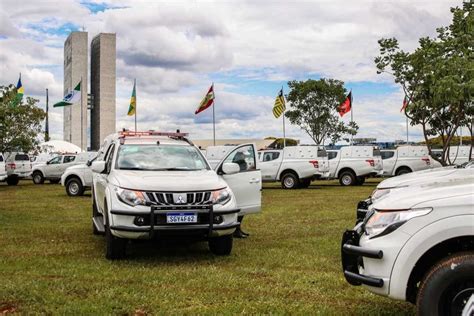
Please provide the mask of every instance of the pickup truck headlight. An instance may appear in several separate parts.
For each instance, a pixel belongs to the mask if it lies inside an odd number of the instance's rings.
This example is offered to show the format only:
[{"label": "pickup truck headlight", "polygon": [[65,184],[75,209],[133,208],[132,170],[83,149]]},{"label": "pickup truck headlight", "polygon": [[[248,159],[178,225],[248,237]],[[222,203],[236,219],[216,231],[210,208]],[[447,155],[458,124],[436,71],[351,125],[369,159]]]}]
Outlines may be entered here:
[{"label": "pickup truck headlight", "polygon": [[371,217],[367,221],[365,225],[365,231],[367,235],[374,237],[378,237],[389,234],[395,230],[406,222],[413,218],[422,216],[426,215],[432,211],[432,207],[426,207],[424,208],[416,208],[400,210],[375,210]]},{"label": "pickup truck headlight", "polygon": [[385,189],[375,189],[371,195],[370,197],[372,201],[375,201],[379,199],[389,193],[390,193],[391,189],[387,189],[389,188]]},{"label": "pickup truck headlight", "polygon": [[123,202],[131,206],[142,205],[146,205],[146,200],[143,193],[144,192],[118,188],[116,190],[118,198]]},{"label": "pickup truck headlight", "polygon": [[230,201],[231,197],[231,193],[229,189],[227,188],[225,188],[220,190],[214,191],[212,193],[212,202],[215,204],[219,204],[223,205]]}]

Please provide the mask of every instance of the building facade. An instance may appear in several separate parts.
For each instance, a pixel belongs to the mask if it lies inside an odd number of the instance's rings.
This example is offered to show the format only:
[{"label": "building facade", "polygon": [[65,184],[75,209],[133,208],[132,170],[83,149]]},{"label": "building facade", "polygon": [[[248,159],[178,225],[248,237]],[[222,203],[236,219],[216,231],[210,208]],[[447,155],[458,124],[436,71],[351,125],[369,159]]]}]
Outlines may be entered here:
[{"label": "building facade", "polygon": [[91,44],[91,93],[93,97],[92,101],[91,116],[91,149],[95,151],[99,149],[104,138],[110,134],[116,132],[116,35],[112,33],[101,33],[92,39]]},{"label": "building facade", "polygon": [[71,91],[81,82],[81,103],[63,107],[63,139],[78,146],[83,150],[87,150],[88,145],[87,136],[87,125],[88,120],[87,113],[87,98],[88,76],[88,36],[87,32],[72,32],[65,41],[64,50],[64,95]]}]

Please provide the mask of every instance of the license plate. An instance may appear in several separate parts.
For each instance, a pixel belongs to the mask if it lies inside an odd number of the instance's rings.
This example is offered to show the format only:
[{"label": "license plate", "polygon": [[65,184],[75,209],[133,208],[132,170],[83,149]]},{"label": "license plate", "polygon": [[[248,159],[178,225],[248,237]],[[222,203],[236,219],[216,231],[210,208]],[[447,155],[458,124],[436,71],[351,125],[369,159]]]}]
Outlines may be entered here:
[{"label": "license plate", "polygon": [[167,224],[184,223],[197,223],[197,215],[196,213],[188,212],[185,212],[181,213],[167,213]]}]

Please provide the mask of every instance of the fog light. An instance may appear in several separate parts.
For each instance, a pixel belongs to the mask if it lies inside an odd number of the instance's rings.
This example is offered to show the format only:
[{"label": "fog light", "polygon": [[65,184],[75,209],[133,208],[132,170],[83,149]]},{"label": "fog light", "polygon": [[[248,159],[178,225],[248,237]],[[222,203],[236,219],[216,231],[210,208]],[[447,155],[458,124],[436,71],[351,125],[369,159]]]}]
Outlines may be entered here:
[{"label": "fog light", "polygon": [[137,216],[135,219],[135,224],[138,226],[143,226],[145,223],[145,218],[140,216]]},{"label": "fog light", "polygon": [[214,216],[214,222],[215,224],[219,224],[223,222],[223,216],[221,215],[218,215]]}]

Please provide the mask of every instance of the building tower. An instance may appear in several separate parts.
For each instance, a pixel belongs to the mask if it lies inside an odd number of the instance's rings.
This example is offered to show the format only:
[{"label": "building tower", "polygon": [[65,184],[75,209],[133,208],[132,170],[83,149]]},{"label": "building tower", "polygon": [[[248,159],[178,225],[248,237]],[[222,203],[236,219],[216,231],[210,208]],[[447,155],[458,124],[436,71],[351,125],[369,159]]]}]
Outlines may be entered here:
[{"label": "building tower", "polygon": [[116,35],[113,33],[101,33],[94,37],[91,43],[91,92],[93,99],[91,113],[91,149],[95,151],[99,149],[105,137],[112,133],[116,132]]},{"label": "building tower", "polygon": [[[88,54],[88,36],[87,32],[72,32],[65,41],[64,50],[64,95],[73,90],[80,81],[81,83],[81,103],[63,107],[64,122],[63,129],[63,139],[72,143],[78,146],[83,150],[87,150],[87,112]],[[115,63],[115,54],[114,61]]]}]

